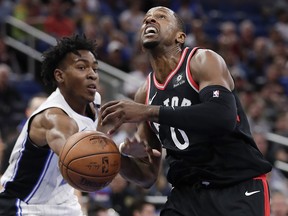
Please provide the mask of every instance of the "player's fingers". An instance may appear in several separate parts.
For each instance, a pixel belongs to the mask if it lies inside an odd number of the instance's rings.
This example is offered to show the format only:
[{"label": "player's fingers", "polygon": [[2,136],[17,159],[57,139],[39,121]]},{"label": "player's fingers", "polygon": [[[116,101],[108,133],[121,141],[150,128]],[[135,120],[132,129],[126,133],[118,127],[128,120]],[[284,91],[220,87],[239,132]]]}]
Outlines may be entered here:
[{"label": "player's fingers", "polygon": [[118,130],[122,123],[118,121],[118,122],[114,124],[112,128],[107,132],[109,136],[110,135],[114,133]]},{"label": "player's fingers", "polygon": [[101,116],[102,124],[104,124],[112,118],[115,116],[112,115],[111,117],[111,113],[113,114],[117,109],[117,101],[111,101],[113,102],[109,102],[105,104],[100,108],[100,112]]},{"label": "player's fingers", "polygon": [[135,140],[139,143],[141,143],[141,141],[140,136],[136,133],[134,136]]},{"label": "player's fingers", "polygon": [[107,108],[112,106],[118,103],[118,101],[110,101],[108,102],[103,105],[101,105],[100,112],[103,113],[101,112],[107,109]]},{"label": "player's fingers", "polygon": [[157,157],[161,157],[161,152],[155,149],[152,149],[152,152],[153,156]]}]

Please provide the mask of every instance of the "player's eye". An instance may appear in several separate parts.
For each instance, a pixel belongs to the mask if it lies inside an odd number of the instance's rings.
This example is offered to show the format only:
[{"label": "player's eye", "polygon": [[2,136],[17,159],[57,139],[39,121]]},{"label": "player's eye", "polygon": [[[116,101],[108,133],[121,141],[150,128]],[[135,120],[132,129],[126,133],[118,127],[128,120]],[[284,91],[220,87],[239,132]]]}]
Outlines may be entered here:
[{"label": "player's eye", "polygon": [[76,67],[78,68],[77,69],[81,70],[85,70],[87,68],[84,66],[80,65]]}]

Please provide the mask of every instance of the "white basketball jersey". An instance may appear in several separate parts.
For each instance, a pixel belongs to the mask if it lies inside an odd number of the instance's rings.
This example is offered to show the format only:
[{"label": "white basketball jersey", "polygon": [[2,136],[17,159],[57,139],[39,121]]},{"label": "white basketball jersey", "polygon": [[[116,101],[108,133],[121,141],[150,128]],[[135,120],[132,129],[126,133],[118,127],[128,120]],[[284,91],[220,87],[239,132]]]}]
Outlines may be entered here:
[{"label": "white basketball jersey", "polygon": [[[36,147],[28,137],[28,125],[29,127],[31,117],[48,108],[55,107],[62,109],[65,113],[76,121],[80,131],[89,130],[96,130],[97,122],[97,116],[95,121],[88,117],[80,115],[71,109],[58,89],[56,89],[38,109],[33,113],[24,126],[15,144],[14,148],[10,157],[9,166],[1,179],[1,183],[7,193],[19,198],[19,215],[67,215],[71,216],[76,215],[81,215],[81,208],[74,193],[74,189],[65,181],[60,173],[58,166],[58,156],[48,147]],[[99,107],[101,98],[99,94],[96,94],[94,104]]]}]

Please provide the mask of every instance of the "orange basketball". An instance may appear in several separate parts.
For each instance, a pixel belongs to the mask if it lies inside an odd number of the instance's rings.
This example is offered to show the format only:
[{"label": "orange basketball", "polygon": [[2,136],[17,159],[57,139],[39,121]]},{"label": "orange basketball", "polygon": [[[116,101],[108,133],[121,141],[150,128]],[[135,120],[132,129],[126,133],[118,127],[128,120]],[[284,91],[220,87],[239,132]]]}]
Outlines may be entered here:
[{"label": "orange basketball", "polygon": [[103,133],[95,131],[83,131],[75,134],[68,138],[66,143],[62,149],[59,156],[59,169],[65,180],[74,188],[86,192],[93,192],[101,189],[109,184],[119,172],[121,163],[121,155],[114,141]]}]

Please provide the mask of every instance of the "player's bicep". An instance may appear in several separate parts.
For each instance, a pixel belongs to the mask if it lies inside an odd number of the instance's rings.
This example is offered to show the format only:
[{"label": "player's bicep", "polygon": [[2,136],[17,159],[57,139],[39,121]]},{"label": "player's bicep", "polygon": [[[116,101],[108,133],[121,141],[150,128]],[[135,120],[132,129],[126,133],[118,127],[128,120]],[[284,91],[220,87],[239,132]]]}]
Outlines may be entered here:
[{"label": "player's bicep", "polygon": [[195,80],[199,85],[200,90],[210,85],[219,85],[231,90],[234,88],[234,83],[226,64],[223,58],[218,54],[212,51],[212,50],[201,49],[197,51],[197,52],[190,62],[190,68],[192,75]]}]

